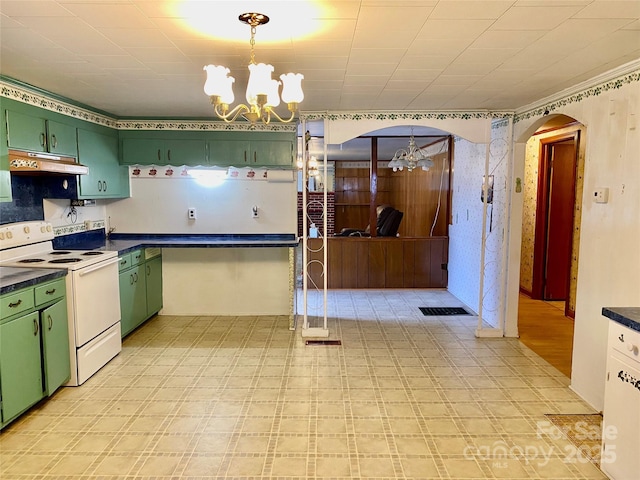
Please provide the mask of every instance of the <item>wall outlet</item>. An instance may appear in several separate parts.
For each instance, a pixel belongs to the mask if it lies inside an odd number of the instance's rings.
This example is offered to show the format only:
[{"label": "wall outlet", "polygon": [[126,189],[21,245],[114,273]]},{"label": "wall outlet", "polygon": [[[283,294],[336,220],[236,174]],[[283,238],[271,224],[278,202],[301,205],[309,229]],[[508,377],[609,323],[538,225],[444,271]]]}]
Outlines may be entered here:
[{"label": "wall outlet", "polygon": [[196,219],[196,209],[194,208],[189,208],[188,211],[188,218],[191,219]]},{"label": "wall outlet", "polygon": [[595,203],[608,203],[609,192],[609,188],[607,187],[603,187],[601,188],[596,188],[594,191],[594,199]]}]

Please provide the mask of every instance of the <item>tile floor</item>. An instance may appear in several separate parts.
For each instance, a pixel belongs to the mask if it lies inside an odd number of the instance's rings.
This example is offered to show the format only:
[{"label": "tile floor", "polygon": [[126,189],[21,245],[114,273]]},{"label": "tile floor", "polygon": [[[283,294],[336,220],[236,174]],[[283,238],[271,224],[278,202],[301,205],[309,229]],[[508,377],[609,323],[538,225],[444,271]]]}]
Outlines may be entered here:
[{"label": "tile floor", "polygon": [[264,478],[405,479],[526,478],[565,479],[606,478],[595,466],[575,452],[544,418],[546,413],[595,413],[567,387],[568,379],[515,339],[478,339],[473,336],[477,320],[474,316],[424,317],[419,306],[462,306],[446,291],[420,290],[362,291],[330,291],[331,338],[341,338],[343,346],[306,346],[299,331],[289,331],[287,317],[155,317],[125,340],[122,353],[80,388],[64,388],[9,427],[0,435],[0,479],[151,479]]}]

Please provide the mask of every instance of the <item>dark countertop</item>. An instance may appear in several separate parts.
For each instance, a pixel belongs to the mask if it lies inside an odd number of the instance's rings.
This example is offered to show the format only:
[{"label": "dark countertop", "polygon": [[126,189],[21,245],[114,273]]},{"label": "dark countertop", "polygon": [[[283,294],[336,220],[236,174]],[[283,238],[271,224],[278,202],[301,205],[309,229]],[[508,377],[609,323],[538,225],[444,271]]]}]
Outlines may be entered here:
[{"label": "dark countertop", "polygon": [[640,332],[640,307],[604,307],[602,310],[602,314],[606,317],[633,330]]},{"label": "dark countertop", "polygon": [[9,293],[41,283],[66,276],[68,270],[64,269],[24,268],[18,267],[0,267],[0,294],[4,294]]},{"label": "dark countertop", "polygon": [[248,234],[205,234],[199,235],[177,234],[112,234],[108,240],[102,229],[102,234],[84,235],[71,235],[64,237],[60,237],[54,240],[54,248],[61,249],[94,250],[116,251],[121,254],[142,248],[258,248],[294,247],[299,244],[298,238],[290,234],[266,234],[262,235]]}]

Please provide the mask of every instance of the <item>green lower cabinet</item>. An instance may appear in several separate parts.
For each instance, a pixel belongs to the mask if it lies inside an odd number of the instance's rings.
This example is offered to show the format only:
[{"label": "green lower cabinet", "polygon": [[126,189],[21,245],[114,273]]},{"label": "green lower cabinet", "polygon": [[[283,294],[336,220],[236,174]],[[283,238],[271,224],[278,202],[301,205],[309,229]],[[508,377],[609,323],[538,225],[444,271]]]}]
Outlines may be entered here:
[{"label": "green lower cabinet", "polygon": [[145,260],[144,250],[138,250],[121,256],[121,266],[119,276],[120,299],[121,305],[121,330],[123,338],[130,333],[155,314],[162,308],[162,257],[158,256]]},{"label": "green lower cabinet", "polygon": [[138,265],[120,272],[119,279],[121,310],[121,327],[122,337],[126,336],[143,322],[146,318],[146,313],[147,309],[146,302],[145,265]]},{"label": "green lower cabinet", "polygon": [[42,311],[40,317],[41,323],[40,325],[42,337],[42,350],[44,358],[45,382],[45,393],[48,397],[58,388],[67,382],[70,377],[69,339],[66,302],[64,298]]},{"label": "green lower cabinet", "polygon": [[2,424],[4,425],[36,403],[43,398],[42,363],[40,340],[40,321],[38,312],[33,312],[4,323],[0,324],[0,375],[2,399]]},{"label": "green lower cabinet", "polygon": [[162,290],[162,257],[158,256],[148,260],[145,265],[146,281],[147,317],[153,316],[155,314],[160,311],[163,305]]}]

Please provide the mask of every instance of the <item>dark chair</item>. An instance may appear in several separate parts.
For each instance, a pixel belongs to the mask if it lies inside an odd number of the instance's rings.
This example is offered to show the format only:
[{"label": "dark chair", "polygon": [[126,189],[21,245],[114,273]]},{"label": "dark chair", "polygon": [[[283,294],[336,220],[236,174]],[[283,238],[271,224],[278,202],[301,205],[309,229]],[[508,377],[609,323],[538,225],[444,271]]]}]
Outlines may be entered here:
[{"label": "dark chair", "polygon": [[[389,205],[381,205],[376,208],[377,217],[376,224],[376,232],[377,236],[396,236],[399,226],[403,216],[403,212],[401,212]],[[370,225],[364,230],[349,228],[344,228],[338,233],[334,234],[334,236],[339,236],[366,237],[370,237]]]}]

